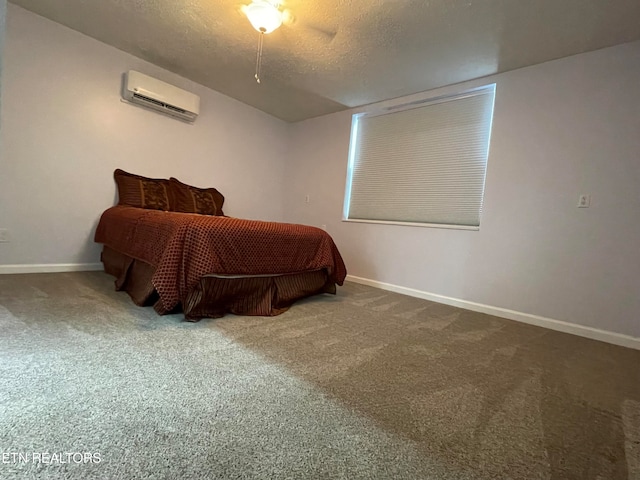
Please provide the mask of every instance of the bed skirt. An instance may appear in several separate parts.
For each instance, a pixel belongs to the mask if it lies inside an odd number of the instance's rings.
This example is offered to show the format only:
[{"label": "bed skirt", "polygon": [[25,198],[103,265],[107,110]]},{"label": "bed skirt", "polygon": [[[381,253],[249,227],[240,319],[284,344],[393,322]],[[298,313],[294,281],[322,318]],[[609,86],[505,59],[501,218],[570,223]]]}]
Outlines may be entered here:
[{"label": "bed skirt", "polygon": [[[182,310],[186,320],[197,321],[202,318],[218,318],[230,313],[242,315],[275,316],[284,312],[296,301],[312,295],[324,293],[336,294],[336,284],[330,280],[326,270],[313,271],[273,276],[227,276],[207,275],[202,277],[197,285],[192,289],[176,311]],[[136,305],[143,306],[153,305],[157,311],[161,311],[160,299],[152,280],[156,268],[145,262],[135,259],[104,245],[101,257],[105,272],[115,277],[115,286],[117,291],[126,291]]]}]

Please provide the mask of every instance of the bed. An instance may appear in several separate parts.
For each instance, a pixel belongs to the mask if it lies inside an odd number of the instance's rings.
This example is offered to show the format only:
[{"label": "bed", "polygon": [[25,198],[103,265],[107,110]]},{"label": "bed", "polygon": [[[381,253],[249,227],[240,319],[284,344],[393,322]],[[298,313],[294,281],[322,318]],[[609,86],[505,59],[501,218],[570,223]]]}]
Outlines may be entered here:
[{"label": "bed", "polygon": [[324,293],[336,293],[336,285],[342,285],[346,276],[346,269],[341,256],[331,237],[323,230],[311,226],[243,219],[226,216],[222,211],[224,197],[214,189],[201,189],[184,184],[174,179],[151,179],[116,170],[115,175],[119,196],[119,204],[104,211],[96,228],[95,241],[103,245],[101,258],[106,272],[114,276],[116,289],[126,291],[138,306],[152,305],[160,315],[182,310],[187,320],[196,321],[202,318],[216,318],[226,314],[274,316],[284,312],[296,301],[309,296]]}]

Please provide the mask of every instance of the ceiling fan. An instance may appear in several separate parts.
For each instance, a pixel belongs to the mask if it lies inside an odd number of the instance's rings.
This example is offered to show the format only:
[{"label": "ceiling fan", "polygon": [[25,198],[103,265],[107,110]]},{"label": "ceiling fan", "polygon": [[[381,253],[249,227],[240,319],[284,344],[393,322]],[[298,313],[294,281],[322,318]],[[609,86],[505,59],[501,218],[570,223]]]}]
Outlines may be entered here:
[{"label": "ceiling fan", "polygon": [[[282,25],[291,25],[295,22],[295,18],[288,9],[283,9],[283,0],[253,0],[250,4],[241,6],[240,10],[244,13],[255,30],[258,31],[259,35],[256,59],[256,69],[254,77],[259,85],[261,82],[261,72],[264,35],[272,32],[277,29]],[[332,40],[335,36],[337,32],[330,32],[319,27],[307,26]]]},{"label": "ceiling fan", "polygon": [[249,5],[244,5],[241,9],[246,16],[253,27],[259,34],[257,53],[255,79],[259,85],[261,82],[260,76],[261,72],[263,42],[264,35],[272,32],[281,26],[283,22],[284,12],[280,9],[281,5],[280,0],[253,0]]}]

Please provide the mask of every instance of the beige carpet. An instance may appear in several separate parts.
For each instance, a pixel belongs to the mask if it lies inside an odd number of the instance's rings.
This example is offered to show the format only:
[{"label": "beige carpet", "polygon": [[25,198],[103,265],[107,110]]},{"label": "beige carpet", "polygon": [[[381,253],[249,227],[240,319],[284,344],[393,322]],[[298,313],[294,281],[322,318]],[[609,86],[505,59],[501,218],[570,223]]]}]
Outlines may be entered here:
[{"label": "beige carpet", "polygon": [[114,292],[111,277],[97,273],[0,276],[0,451],[10,452],[97,450],[103,455],[100,464],[0,463],[0,478],[261,478],[640,479],[640,352],[349,283],[334,296],[320,296],[297,303],[286,314],[271,318],[231,316],[190,325],[179,314],[159,318],[152,309],[133,306],[126,294]]}]

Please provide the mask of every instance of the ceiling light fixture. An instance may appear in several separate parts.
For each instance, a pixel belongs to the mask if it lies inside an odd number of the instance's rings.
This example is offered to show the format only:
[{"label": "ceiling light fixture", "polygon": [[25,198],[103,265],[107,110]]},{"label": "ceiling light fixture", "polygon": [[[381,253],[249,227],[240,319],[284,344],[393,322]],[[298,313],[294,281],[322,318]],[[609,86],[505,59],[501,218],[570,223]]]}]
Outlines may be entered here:
[{"label": "ceiling light fixture", "polygon": [[247,16],[251,24],[259,33],[256,63],[256,68],[255,79],[259,85],[261,82],[260,78],[262,61],[263,39],[264,35],[272,32],[282,25],[282,13],[279,9],[279,1],[267,0],[254,0],[251,4],[244,7],[243,11]]},{"label": "ceiling light fixture", "polygon": [[246,6],[245,13],[253,27],[259,32],[266,34],[270,33],[282,25],[282,13],[278,10],[277,5],[266,0],[255,0],[250,5]]}]

